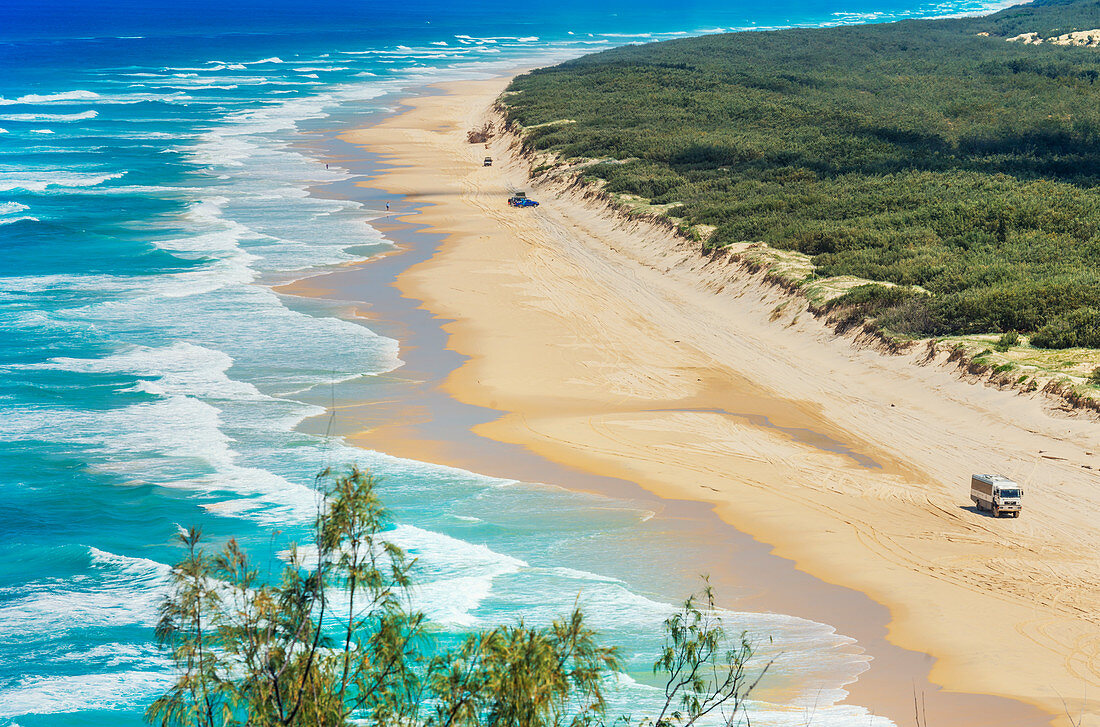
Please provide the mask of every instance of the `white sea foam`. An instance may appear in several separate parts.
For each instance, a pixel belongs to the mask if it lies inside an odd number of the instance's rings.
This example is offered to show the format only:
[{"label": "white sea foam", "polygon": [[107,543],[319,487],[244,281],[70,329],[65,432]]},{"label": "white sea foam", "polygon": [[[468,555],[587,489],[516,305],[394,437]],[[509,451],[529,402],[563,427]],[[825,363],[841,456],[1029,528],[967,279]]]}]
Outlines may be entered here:
[{"label": "white sea foam", "polygon": [[468,626],[479,622],[474,612],[490,593],[495,579],[527,567],[526,563],[516,558],[495,552],[485,546],[468,542],[410,525],[400,525],[387,534],[387,539],[401,547],[418,560],[418,581],[413,593],[414,605],[425,612],[436,623],[451,626]]},{"label": "white sea foam", "polygon": [[124,667],[139,662],[159,662],[168,667],[168,658],[153,644],[139,644],[111,642],[101,644],[86,650],[72,651],[53,657],[57,661],[83,664],[87,665],[94,662],[96,666],[111,668]]},{"label": "white sea foam", "polygon": [[0,171],[0,191],[9,191],[19,189],[37,192],[44,191],[49,188],[79,188],[96,186],[113,179],[121,178],[126,172],[105,173],[83,172],[72,172],[48,170],[14,170],[12,171]]},{"label": "white sea foam", "polygon": [[[159,140],[176,139],[174,140],[193,138],[196,134],[173,132],[163,132],[149,131],[147,132],[127,132],[124,137],[128,139]],[[156,190],[158,187],[147,187],[147,189]]]},{"label": "white sea foam", "polygon": [[[278,381],[287,390],[304,390],[321,382],[389,370],[399,365],[396,342],[380,338],[361,326],[329,318],[320,319],[287,310],[269,289],[239,286],[252,282],[257,255],[242,250],[241,243],[247,243],[278,267],[278,260],[297,268],[317,260],[321,252],[310,249],[310,237],[301,242],[284,241],[254,231],[240,223],[222,216],[228,198],[218,197],[194,202],[188,214],[195,234],[157,243],[175,253],[218,258],[197,269],[164,275],[139,277],[83,276],[59,276],[0,280],[0,289],[15,293],[54,290],[87,291],[99,298],[104,293],[125,296],[44,316],[28,313],[14,321],[17,326],[98,325],[108,329],[131,320],[145,327],[158,325],[167,337],[212,339],[211,349],[242,351],[261,341],[271,350],[278,351],[286,370],[270,382]],[[317,199],[313,215],[332,215],[349,208],[346,202]],[[274,195],[255,204],[269,205],[273,212],[294,217],[284,197]],[[171,298],[190,297],[191,317],[181,319]],[[337,357],[337,352],[351,344],[359,355]],[[333,246],[337,250],[360,239],[351,238]],[[293,223],[305,226],[318,222],[307,217]],[[303,332],[307,332],[310,345],[303,346]]]},{"label": "white sea foam", "polygon": [[29,208],[27,205],[16,202],[5,202],[0,204],[0,215],[6,215],[27,210]]},{"label": "white sea foam", "polygon": [[97,110],[89,110],[80,113],[68,114],[28,113],[12,114],[0,115],[0,120],[26,122],[41,121],[67,122],[91,119],[98,116]]},{"label": "white sea foam", "polygon": [[97,105],[109,104],[126,105],[147,102],[159,102],[175,104],[180,104],[194,101],[193,97],[182,91],[178,91],[170,93],[134,93],[103,96],[97,101]]},{"label": "white sea foam", "polygon": [[[152,402],[103,411],[12,409],[4,422],[7,437],[51,441],[84,448],[91,464],[167,485],[207,492],[236,492],[218,511],[276,524],[300,521],[314,511],[315,499],[312,491],[265,470],[240,464],[234,442],[238,436],[254,444],[267,437],[282,441],[302,419],[322,413],[324,409],[263,395],[254,385],[230,378],[226,372],[235,362],[225,350],[233,349],[255,355],[262,340],[267,351],[261,361],[274,354],[284,369],[271,381],[302,389],[335,377],[353,377],[393,356],[384,368],[398,365],[395,348],[360,326],[333,319],[317,319],[284,309],[275,295],[266,289],[246,287],[235,298],[219,293],[188,304],[195,321],[180,320],[175,307],[160,304],[162,294],[91,305],[60,317],[112,326],[131,319],[156,328],[176,343],[163,347],[135,347],[103,359],[57,359],[23,368],[51,368],[81,372],[131,374],[140,378],[137,388],[161,398]],[[219,349],[179,341],[197,336],[218,338]],[[249,323],[226,326],[216,318],[227,310]],[[347,357],[340,345],[359,339],[352,347],[363,355]],[[72,279],[59,279],[58,284],[72,284]],[[302,346],[305,331],[309,344]]]},{"label": "white sea foam", "polygon": [[53,638],[70,631],[90,628],[132,625],[154,626],[158,617],[157,609],[167,586],[168,566],[142,558],[133,558],[88,548],[90,571],[72,580],[60,582],[53,580],[31,582],[2,595],[11,596],[0,608],[0,643],[26,640],[28,636]]},{"label": "white sea foam", "polygon": [[[239,465],[232,438],[222,431],[222,412],[212,405],[188,396],[174,395],[152,402],[99,412],[11,407],[5,414],[5,434],[9,441],[34,440],[80,446],[90,468],[116,472],[137,482],[147,478],[161,486],[181,488],[204,493],[234,493],[233,504],[253,497],[250,507],[237,507],[237,513],[274,525],[305,521],[315,511],[316,499],[311,488],[295,484],[267,470]],[[156,593],[144,602],[111,588],[93,593],[54,587],[38,591],[0,609],[0,639],[6,627],[32,616],[70,611],[102,624],[145,623],[155,617]],[[307,415],[321,413],[321,408],[269,400],[266,407],[282,406],[282,415],[262,423],[266,429],[284,429]],[[265,408],[252,401],[248,416],[254,417]]]},{"label": "white sea foam", "polygon": [[[746,630],[755,643],[757,665],[774,661],[771,688],[781,687],[787,701],[783,707],[760,704],[757,711],[768,713],[766,719],[753,721],[765,724],[789,724],[783,717],[773,723],[771,711],[801,713],[804,707],[813,706],[827,712],[846,696],[842,685],[853,680],[867,668],[868,659],[851,648],[854,640],[837,634],[830,626],[791,616],[719,610],[728,634],[735,635]],[[496,585],[497,602],[524,604],[517,613],[531,624],[543,624],[569,610],[575,602],[583,609],[590,624],[599,630],[613,631],[633,644],[645,644],[653,653],[638,653],[631,657],[634,668],[640,668],[656,659],[656,647],[650,636],[675,609],[671,604],[658,602],[633,592],[623,582],[571,569],[556,567],[547,570],[539,568],[528,569]],[[833,716],[855,716],[867,721],[868,713],[860,708],[841,707]]]},{"label": "white sea foam", "polygon": [[486,43],[493,44],[497,42],[497,38],[480,38],[462,34],[453,36],[462,43]]},{"label": "white sea foam", "polygon": [[0,296],[52,293],[56,296],[73,295],[108,297],[113,300],[120,298],[132,299],[136,303],[149,307],[160,298],[164,304],[174,305],[173,299],[211,293],[232,284],[249,283],[256,275],[247,266],[248,255],[242,252],[193,270],[156,276],[122,276],[83,274],[75,275],[65,274],[7,277],[0,278]]},{"label": "white sea foam", "polygon": [[26,367],[93,373],[126,373],[153,379],[141,383],[141,390],[162,396],[181,395],[197,396],[209,400],[230,399],[238,401],[267,399],[254,385],[229,378],[226,374],[233,360],[225,353],[183,341],[178,341],[163,347],[136,346],[122,353],[98,359],[86,359],[59,357],[42,364],[30,364]]},{"label": "white sea foam", "polygon": [[76,90],[49,94],[27,94],[14,99],[0,98],[0,105],[29,104],[45,104],[61,102],[82,101],[94,100],[100,98],[99,94],[94,92],[81,90]]},{"label": "white sea foam", "polygon": [[146,558],[126,556],[105,551],[89,546],[88,552],[92,566],[116,576],[121,575],[127,582],[144,583],[160,583],[167,575],[170,570],[169,566]]},{"label": "white sea foam", "polygon": [[21,222],[25,220],[29,220],[37,222],[38,218],[29,216],[31,214],[21,214],[19,213],[31,209],[19,202],[0,202],[0,224],[11,224],[15,222]]},{"label": "white sea foam", "polygon": [[153,696],[165,690],[174,679],[166,664],[157,664],[148,669],[61,676],[27,676],[18,680],[15,685],[0,691],[0,718],[8,719],[25,715],[38,715],[144,706]]},{"label": "white sea foam", "polygon": [[146,74],[146,78],[151,79],[140,84],[147,86],[161,86],[178,88],[199,87],[208,87],[212,84],[216,86],[229,84],[240,85],[260,85],[269,79],[265,76],[211,75],[187,74],[172,74],[168,75],[154,74]]},{"label": "white sea foam", "polygon": [[235,84],[223,85],[218,85],[213,84],[209,85],[203,85],[187,86],[188,90],[234,90],[239,88],[239,86]]},{"label": "white sea foam", "polygon": [[624,584],[620,579],[600,575],[595,573],[564,567],[552,567],[548,571],[555,576],[584,581],[593,581],[617,584]]},{"label": "white sea foam", "polygon": [[245,70],[246,66],[242,64],[219,61],[207,61],[207,65],[202,67],[179,67],[165,68],[166,71],[176,70],[187,71],[216,71],[229,69],[230,70]]}]

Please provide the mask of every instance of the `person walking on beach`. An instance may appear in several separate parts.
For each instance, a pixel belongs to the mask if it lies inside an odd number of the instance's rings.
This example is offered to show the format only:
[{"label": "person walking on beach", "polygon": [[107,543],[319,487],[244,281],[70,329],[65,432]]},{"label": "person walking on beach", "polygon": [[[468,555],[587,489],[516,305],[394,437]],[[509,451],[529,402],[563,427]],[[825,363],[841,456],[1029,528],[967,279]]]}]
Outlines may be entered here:
[{"label": "person walking on beach", "polygon": [[386,204],[386,211],[388,212],[390,209],[390,204],[388,201]]}]

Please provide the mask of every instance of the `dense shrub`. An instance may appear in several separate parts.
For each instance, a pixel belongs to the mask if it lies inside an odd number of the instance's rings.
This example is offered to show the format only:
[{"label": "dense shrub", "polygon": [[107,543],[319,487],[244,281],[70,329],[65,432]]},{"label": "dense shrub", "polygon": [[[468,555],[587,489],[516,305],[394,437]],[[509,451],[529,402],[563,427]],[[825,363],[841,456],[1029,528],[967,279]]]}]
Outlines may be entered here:
[{"label": "dense shrub", "polygon": [[918,294],[911,290],[896,286],[886,286],[874,284],[864,284],[851,289],[842,295],[832,299],[825,307],[830,310],[838,308],[857,308],[870,315],[876,314],[887,308],[892,308],[912,298]]},{"label": "dense shrub", "polygon": [[997,342],[994,347],[998,352],[1005,352],[1019,343],[1019,335],[1014,331],[1004,332]]},{"label": "dense shrub", "polygon": [[594,166],[589,172],[590,176],[603,179],[608,183],[606,189],[613,192],[626,192],[657,201],[661,198],[680,189],[687,182],[684,178],[664,166],[649,162],[632,162],[625,164],[603,164]]},{"label": "dense shrub", "polygon": [[907,299],[879,310],[880,319],[909,333],[1050,332],[1036,341],[1091,340],[1085,328],[1054,336],[1067,326],[1086,325],[1089,316],[1073,314],[1100,301],[1100,61],[1097,50],[1004,42],[1006,37],[1033,30],[1046,35],[1100,26],[1098,0],[1042,0],[987,17],[710,36],[615,49],[517,77],[506,100],[509,119],[527,127],[567,118],[577,122],[534,128],[524,143],[571,157],[620,160],[591,167],[586,174],[607,180],[609,190],[639,195],[660,203],[681,202],[675,214],[689,224],[715,226],[709,247],[754,240],[810,254],[822,275],[851,275],[927,289],[934,296]]},{"label": "dense shrub", "polygon": [[823,307],[828,311],[840,311],[838,330],[842,332],[867,319],[874,319],[879,328],[897,334],[909,335],[926,333],[931,326],[928,305],[928,296],[908,288],[875,284],[865,284],[851,289],[842,295],[832,299]]},{"label": "dense shrub", "polygon": [[1032,336],[1031,341],[1034,345],[1045,348],[1071,348],[1075,347],[1100,348],[1100,310],[1091,307],[1078,309],[1058,316],[1042,327]]}]

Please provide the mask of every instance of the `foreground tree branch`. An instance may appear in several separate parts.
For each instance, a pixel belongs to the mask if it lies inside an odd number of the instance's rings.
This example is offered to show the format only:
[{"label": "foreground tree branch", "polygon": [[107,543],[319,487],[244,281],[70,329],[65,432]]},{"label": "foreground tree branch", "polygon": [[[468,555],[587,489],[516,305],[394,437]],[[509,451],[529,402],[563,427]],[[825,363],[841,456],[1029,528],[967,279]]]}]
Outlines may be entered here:
[{"label": "foreground tree branch", "polygon": [[[390,520],[377,495],[378,480],[355,467],[341,472],[327,470],[318,477],[324,497],[314,524],[312,548],[293,547],[278,578],[263,578],[233,539],[214,556],[205,554],[198,529],[180,535],[187,556],[171,571],[171,591],[163,605],[156,633],[159,643],[171,653],[177,669],[177,682],[147,709],[147,720],[162,727],[342,727],[354,723],[385,727],[600,727],[606,723],[606,693],[621,665],[616,648],[602,645],[579,609],[541,629],[522,623],[471,633],[449,651],[427,629],[424,615],[410,608],[408,594],[414,561],[384,537]],[[642,717],[637,724],[653,727],[687,727],[719,711],[729,726],[744,713],[744,699],[767,670],[767,665],[750,683],[747,666],[754,652],[743,634],[737,647],[723,651],[726,637],[708,584],[664,623],[665,646],[654,668],[665,683],[665,705],[656,718]],[[614,722],[630,725],[633,717],[621,717]]]}]

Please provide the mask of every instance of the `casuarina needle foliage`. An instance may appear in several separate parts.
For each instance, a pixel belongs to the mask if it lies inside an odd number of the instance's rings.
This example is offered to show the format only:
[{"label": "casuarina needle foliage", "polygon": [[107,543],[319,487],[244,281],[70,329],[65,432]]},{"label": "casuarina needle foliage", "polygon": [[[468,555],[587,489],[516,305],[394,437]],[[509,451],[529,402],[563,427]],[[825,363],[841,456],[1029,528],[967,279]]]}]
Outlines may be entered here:
[{"label": "casuarina needle foliage", "polygon": [[608,724],[687,727],[706,717],[733,726],[745,718],[744,701],[770,666],[753,667],[753,647],[743,633],[730,649],[709,585],[665,621],[665,645],[653,669],[664,681],[664,705],[655,716],[607,715],[606,689],[613,688],[620,662],[616,649],[601,643],[579,609],[541,628],[519,623],[473,632],[449,649],[409,601],[415,563],[385,537],[390,522],[378,496],[378,480],[359,468],[344,471],[325,470],[318,479],[323,495],[310,547],[292,547],[278,578],[265,577],[232,539],[213,555],[203,548],[201,532],[191,529],[179,537],[187,555],[171,571],[171,591],[163,603],[156,636],[176,664],[176,683],[147,709],[147,720],[162,727],[335,727],[353,724],[428,727],[587,727]]}]

